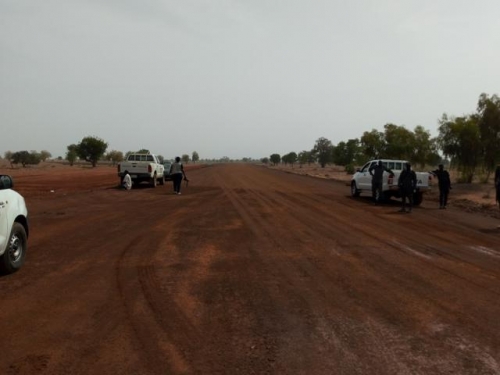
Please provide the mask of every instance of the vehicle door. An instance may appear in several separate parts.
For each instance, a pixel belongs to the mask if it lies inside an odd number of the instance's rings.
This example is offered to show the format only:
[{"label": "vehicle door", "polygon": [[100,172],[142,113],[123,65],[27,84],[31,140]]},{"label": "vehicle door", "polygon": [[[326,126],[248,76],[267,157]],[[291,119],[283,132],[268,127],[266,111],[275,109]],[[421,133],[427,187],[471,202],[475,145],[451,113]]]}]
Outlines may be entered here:
[{"label": "vehicle door", "polygon": [[159,159],[155,154],[154,159],[155,167],[158,175],[160,175],[164,174],[164,168],[163,163],[161,163]]},{"label": "vehicle door", "polygon": [[365,190],[371,190],[371,183],[372,177],[369,172],[369,168],[377,162],[373,161],[365,164],[362,168],[359,173],[358,184],[358,189]]},{"label": "vehicle door", "polygon": [[[386,169],[383,173],[383,185],[382,190],[385,191],[389,190],[390,188],[394,183],[394,175],[395,163],[392,161],[384,161],[382,164]],[[390,174],[387,170],[387,169],[391,171],[393,172],[391,178],[388,177],[392,174]]]},{"label": "vehicle door", "polygon": [[394,176],[392,186],[396,186],[397,187],[399,179],[399,177],[403,169],[404,165],[404,161],[395,161],[394,164],[394,168],[392,168],[390,169],[394,172]]}]

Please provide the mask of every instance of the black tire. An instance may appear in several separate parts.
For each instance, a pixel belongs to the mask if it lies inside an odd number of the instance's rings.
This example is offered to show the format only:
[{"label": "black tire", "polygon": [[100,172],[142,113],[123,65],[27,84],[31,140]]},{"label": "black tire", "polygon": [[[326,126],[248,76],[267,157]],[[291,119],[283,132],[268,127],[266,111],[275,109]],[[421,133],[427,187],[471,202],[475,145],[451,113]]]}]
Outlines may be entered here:
[{"label": "black tire", "polygon": [[25,229],[22,224],[15,222],[13,225],[7,245],[4,254],[0,258],[0,272],[3,274],[11,274],[19,270],[24,263],[27,249],[27,235]]},{"label": "black tire", "polygon": [[156,188],[157,184],[157,174],[155,173],[153,177],[152,177],[150,181],[150,185],[154,188]]},{"label": "black tire", "polygon": [[357,190],[356,182],[354,181],[352,181],[351,186],[351,196],[354,197],[359,197],[360,193],[358,189]]},{"label": "black tire", "polygon": [[415,206],[419,206],[422,203],[423,199],[423,193],[421,192],[417,192],[414,194],[413,201],[414,199],[413,203]]},{"label": "black tire", "polygon": [[391,196],[390,196],[388,192],[384,192],[377,189],[375,192],[375,202],[380,203],[386,202],[389,201]]}]

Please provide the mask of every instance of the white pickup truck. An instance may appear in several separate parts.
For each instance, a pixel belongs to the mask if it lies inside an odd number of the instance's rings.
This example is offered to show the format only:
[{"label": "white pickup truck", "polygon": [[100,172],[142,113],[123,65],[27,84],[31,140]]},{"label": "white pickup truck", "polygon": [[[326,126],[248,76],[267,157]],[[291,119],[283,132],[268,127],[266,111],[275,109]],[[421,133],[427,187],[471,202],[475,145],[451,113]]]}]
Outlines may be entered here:
[{"label": "white pickup truck", "polygon": [[152,154],[135,153],[128,156],[126,160],[118,164],[118,175],[120,178],[120,183],[122,183],[124,175],[128,173],[132,180],[133,184],[137,184],[142,182],[146,182],[150,183],[152,187],[156,187],[159,182],[163,186],[165,182],[164,175],[164,167],[156,155]]},{"label": "white pickup truck", "polygon": [[[357,197],[362,193],[372,195],[372,177],[369,171],[371,167],[377,164],[379,160],[381,160],[384,167],[392,171],[392,174],[386,171],[383,173],[382,196],[375,197],[377,201],[382,200],[387,200],[392,197],[401,198],[400,191],[398,184],[399,175],[405,167],[407,161],[403,160],[399,160],[377,159],[367,163],[352,176],[351,183],[351,194],[353,197]],[[430,189],[430,183],[432,176],[427,172],[416,172],[417,182],[416,191],[414,195],[414,205],[420,205],[423,199],[423,194]]]},{"label": "white pickup truck", "polygon": [[29,232],[28,219],[28,213],[24,198],[18,193],[12,189],[13,185],[12,177],[5,175],[0,175],[0,273],[5,274],[10,274],[17,271],[23,264],[25,259],[27,248],[27,241]]}]

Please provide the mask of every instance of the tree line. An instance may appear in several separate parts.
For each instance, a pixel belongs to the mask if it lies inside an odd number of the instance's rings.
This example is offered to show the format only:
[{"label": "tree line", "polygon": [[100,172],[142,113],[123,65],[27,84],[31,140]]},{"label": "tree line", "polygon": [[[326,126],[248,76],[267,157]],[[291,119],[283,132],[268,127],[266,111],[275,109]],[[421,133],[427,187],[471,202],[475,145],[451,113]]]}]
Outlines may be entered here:
[{"label": "tree line", "polygon": [[297,163],[301,165],[306,164],[319,163],[323,169],[328,164],[343,165],[348,173],[354,172],[355,166],[359,166],[372,159],[398,159],[407,160],[421,168],[427,165],[434,165],[450,162],[450,167],[459,171],[459,181],[471,183],[476,174],[482,176],[482,181],[487,182],[491,174],[500,162],[500,99],[496,94],[491,96],[484,93],[480,95],[475,113],[458,117],[443,114],[438,123],[438,133],[437,137],[431,137],[430,131],[419,125],[412,130],[408,129],[403,125],[389,124],[384,125],[383,132],[375,129],[363,133],[361,137],[342,141],[335,145],[328,139],[324,137],[318,138],[310,151],[292,152],[282,155],[276,153],[261,159],[261,162],[276,165],[281,163],[293,165]]},{"label": "tree line", "polygon": [[[137,151],[129,151],[125,153],[116,150],[112,150],[106,153],[108,147],[108,143],[98,137],[92,136],[86,136],[78,144],[68,144],[65,159],[72,167],[77,160],[82,160],[90,163],[95,168],[100,160],[112,161],[113,165],[124,160],[130,153],[149,153],[148,149],[141,149]],[[14,164],[21,164],[24,168],[28,165],[36,165],[52,157],[50,152],[45,150],[40,152],[34,151],[16,151],[18,152],[6,151],[3,157],[10,162],[12,168]],[[194,151],[191,156],[188,154],[183,154],[181,160],[185,163],[191,161],[195,163],[200,160],[198,152]],[[157,155],[162,163],[165,158],[161,155]]]},{"label": "tree line", "polygon": [[[430,131],[419,125],[412,130],[408,129],[403,125],[385,124],[382,131],[375,129],[363,133],[361,137],[342,141],[335,145],[328,139],[324,137],[317,139],[312,149],[299,152],[292,151],[284,155],[276,153],[261,159],[262,162],[275,164],[284,163],[289,165],[319,163],[323,168],[328,164],[343,165],[348,173],[352,173],[354,169],[369,160],[381,158],[407,160],[422,168],[426,165],[433,165],[446,161],[459,172],[459,181],[470,182],[479,174],[486,183],[500,161],[500,99],[497,94],[490,96],[484,93],[479,96],[476,112],[458,117],[444,114],[438,122],[438,137],[431,137]],[[68,145],[65,159],[72,165],[77,160],[83,160],[90,163],[95,167],[100,160],[107,160],[116,163],[122,161],[131,151],[125,153],[115,150],[107,151],[108,143],[96,136],[86,136],[79,143]],[[31,164],[37,164],[52,156],[46,149],[40,152],[23,150],[15,152],[8,151],[3,155],[11,164],[20,164],[24,167]],[[199,155],[195,150],[191,155],[183,154],[181,158],[184,163],[199,161]],[[231,161],[226,156],[219,161]]]},{"label": "tree line", "polygon": [[46,160],[52,156],[50,152],[43,150],[39,152],[34,150],[32,151],[27,151],[18,151],[17,152],[7,151],[4,154],[4,158],[9,161],[12,168],[14,164],[20,164],[24,167],[27,165],[35,165],[41,162]]}]

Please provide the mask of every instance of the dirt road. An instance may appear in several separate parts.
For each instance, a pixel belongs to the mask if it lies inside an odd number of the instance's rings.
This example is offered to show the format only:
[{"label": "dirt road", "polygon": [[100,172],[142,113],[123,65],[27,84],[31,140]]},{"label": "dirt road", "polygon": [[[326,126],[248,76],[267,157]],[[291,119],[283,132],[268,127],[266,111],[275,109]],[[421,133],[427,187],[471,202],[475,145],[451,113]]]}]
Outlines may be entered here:
[{"label": "dirt road", "polygon": [[453,209],[438,211],[436,202],[426,202],[411,214],[397,214],[397,203],[374,207],[367,198],[350,199],[349,188],[340,183],[284,173],[257,166],[227,164],[189,171],[190,183],[180,196],[171,194],[171,186],[143,187],[129,191],[117,191],[115,169],[83,169],[57,173],[23,174],[15,178],[18,190],[26,195],[32,231],[26,265],[18,274],[0,278],[0,374],[500,374],[500,232],[495,219]]}]

